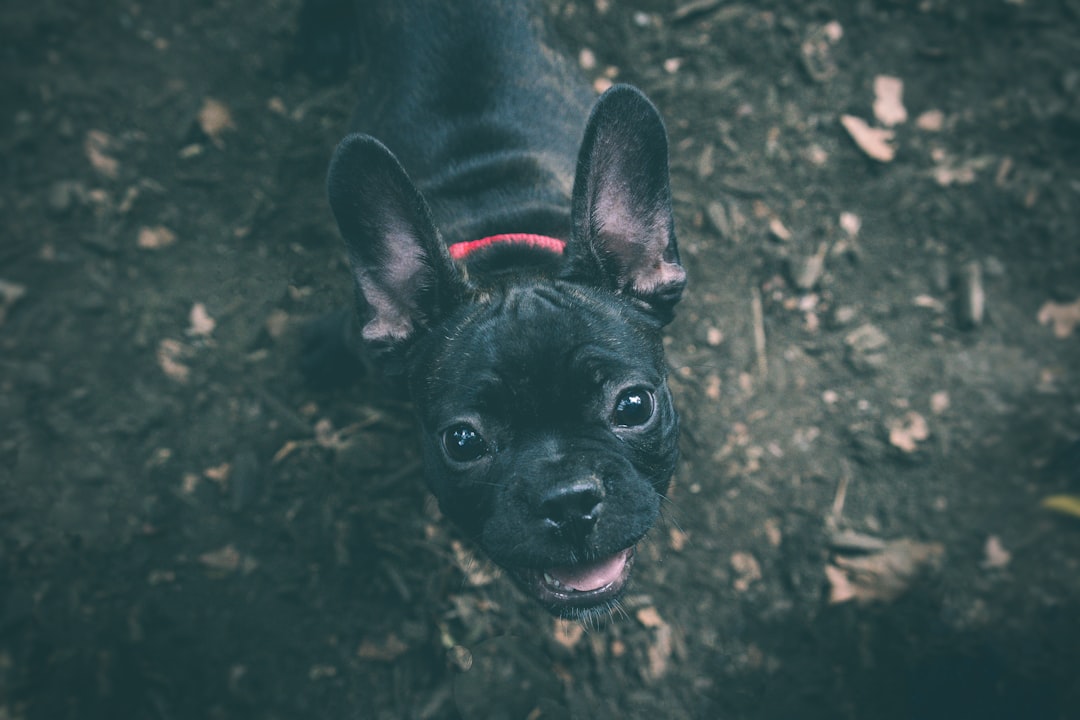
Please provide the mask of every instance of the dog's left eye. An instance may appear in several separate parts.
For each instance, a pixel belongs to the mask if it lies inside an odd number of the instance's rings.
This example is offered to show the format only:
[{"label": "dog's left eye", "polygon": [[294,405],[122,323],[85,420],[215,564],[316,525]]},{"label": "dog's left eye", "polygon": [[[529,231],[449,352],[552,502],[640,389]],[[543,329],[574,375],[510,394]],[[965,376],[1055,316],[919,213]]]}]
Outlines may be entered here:
[{"label": "dog's left eye", "polygon": [[450,428],[443,433],[443,444],[447,455],[451,460],[462,463],[471,462],[479,459],[487,453],[487,444],[479,433],[472,426],[465,424],[461,424]]},{"label": "dog's left eye", "polygon": [[633,427],[643,425],[649,421],[653,414],[654,408],[652,393],[643,388],[632,388],[623,392],[618,396],[613,413],[613,423],[620,427]]}]

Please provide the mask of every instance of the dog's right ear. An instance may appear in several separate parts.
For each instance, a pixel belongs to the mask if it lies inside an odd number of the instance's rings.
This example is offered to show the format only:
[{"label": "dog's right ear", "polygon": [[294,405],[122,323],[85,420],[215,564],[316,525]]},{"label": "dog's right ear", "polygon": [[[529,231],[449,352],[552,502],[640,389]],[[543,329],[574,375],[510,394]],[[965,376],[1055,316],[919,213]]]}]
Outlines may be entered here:
[{"label": "dog's right ear", "polygon": [[356,290],[367,309],[362,335],[365,341],[385,348],[412,339],[418,330],[430,325],[449,309],[461,302],[466,290],[465,282],[451,260],[432,221],[428,206],[394,155],[379,141],[367,135],[354,134],[345,138],[336,149],[329,168],[327,185],[330,204],[345,242]]}]

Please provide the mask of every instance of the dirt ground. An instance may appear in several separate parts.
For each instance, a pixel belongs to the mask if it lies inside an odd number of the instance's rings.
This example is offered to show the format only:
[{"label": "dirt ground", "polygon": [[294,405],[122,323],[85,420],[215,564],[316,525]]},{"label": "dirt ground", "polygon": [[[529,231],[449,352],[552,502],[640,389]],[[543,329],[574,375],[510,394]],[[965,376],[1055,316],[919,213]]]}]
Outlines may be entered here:
[{"label": "dirt ground", "polygon": [[[291,70],[298,0],[165,2],[49,0],[0,6],[0,145],[0,719],[101,718],[1075,718],[1080,713],[1080,521],[1060,496],[1080,496],[1080,129],[1080,3],[1075,0],[634,1],[552,2],[559,30],[592,78],[635,82],[655,100],[669,124],[678,229],[692,284],[668,337],[674,391],[684,418],[683,456],[663,522],[645,543],[623,611],[594,627],[558,622],[528,602],[441,519],[422,485],[409,408],[369,377],[347,392],[317,393],[302,383],[296,357],[302,323],[347,298],[349,283],[322,185],[330,151],[344,132],[362,70],[328,85]],[[844,115],[894,133],[883,148],[856,144]],[[901,103],[887,101],[890,76],[903,82]]]}]

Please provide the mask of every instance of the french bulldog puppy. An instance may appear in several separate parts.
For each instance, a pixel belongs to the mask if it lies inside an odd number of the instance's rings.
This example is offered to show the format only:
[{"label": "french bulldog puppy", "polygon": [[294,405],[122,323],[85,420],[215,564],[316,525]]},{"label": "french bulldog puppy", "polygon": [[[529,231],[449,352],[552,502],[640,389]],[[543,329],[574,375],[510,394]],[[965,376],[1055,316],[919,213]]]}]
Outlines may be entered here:
[{"label": "french bulldog puppy", "polygon": [[616,84],[597,99],[572,62],[558,51],[536,3],[519,0],[408,0],[360,3],[354,8],[367,52],[369,86],[348,135],[335,150],[328,173],[328,197],[347,250],[356,297],[354,333],[335,328],[309,346],[316,369],[350,341],[403,378],[416,412],[428,483],[444,513],[527,593],[557,615],[576,619],[611,609],[628,583],[637,545],[657,519],[677,461],[678,420],[669,389],[661,335],[687,282],[678,254],[671,205],[666,131],[657,109],[637,88]]}]

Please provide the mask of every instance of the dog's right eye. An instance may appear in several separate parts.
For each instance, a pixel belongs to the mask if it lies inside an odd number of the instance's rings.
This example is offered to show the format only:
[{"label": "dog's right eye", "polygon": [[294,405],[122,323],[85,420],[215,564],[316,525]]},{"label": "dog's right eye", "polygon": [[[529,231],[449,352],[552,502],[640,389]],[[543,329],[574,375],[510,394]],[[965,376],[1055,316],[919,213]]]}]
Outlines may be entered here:
[{"label": "dog's right eye", "polygon": [[461,463],[471,462],[479,459],[487,453],[487,444],[479,433],[472,427],[466,424],[462,424],[451,427],[443,433],[443,443],[446,454],[451,460]]}]

